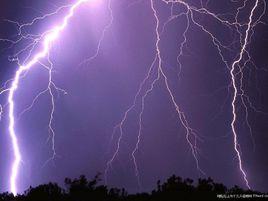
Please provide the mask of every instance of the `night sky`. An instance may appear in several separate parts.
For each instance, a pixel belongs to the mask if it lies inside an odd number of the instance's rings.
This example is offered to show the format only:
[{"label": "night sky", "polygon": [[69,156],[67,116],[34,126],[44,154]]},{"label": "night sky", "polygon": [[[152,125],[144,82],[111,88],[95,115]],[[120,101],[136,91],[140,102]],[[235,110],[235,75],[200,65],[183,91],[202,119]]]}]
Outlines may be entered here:
[{"label": "night sky", "polygon": [[[181,3],[167,4],[160,0],[153,0],[159,22],[160,48],[163,68],[175,100],[195,135],[190,135],[190,141],[196,148],[200,171],[196,166],[196,162],[186,138],[187,134],[166,87],[164,76],[160,77],[146,97],[142,108],[143,96],[157,77],[158,61],[156,54],[156,20],[149,0],[111,0],[113,19],[111,26],[107,26],[111,19],[107,0],[92,0],[92,2],[81,4],[58,39],[51,46],[49,58],[53,65],[52,79],[56,86],[65,90],[66,94],[52,86],[55,103],[52,125],[55,132],[55,148],[56,154],[53,160],[49,160],[53,155],[52,144],[53,140],[49,125],[51,106],[51,98],[48,91],[40,95],[31,108],[22,114],[32,103],[36,96],[47,88],[49,75],[43,65],[49,65],[48,59],[43,59],[22,77],[14,98],[15,104],[15,126],[22,155],[17,182],[20,193],[29,187],[51,181],[55,181],[62,185],[65,177],[77,177],[83,173],[90,178],[101,172],[105,178],[105,170],[116,151],[120,134],[120,127],[116,127],[124,117],[125,112],[131,107],[140,85],[146,76],[152,63],[156,57],[151,74],[136,98],[136,104],[131,109],[122,127],[123,132],[119,150],[107,172],[107,184],[111,186],[124,187],[130,192],[147,191],[155,187],[158,179],[163,180],[173,174],[194,179],[211,176],[216,182],[221,182],[228,186],[237,185],[246,188],[238,163],[238,159],[234,147],[231,123],[233,117],[231,104],[234,92],[231,82],[230,68],[238,58],[245,35],[250,14],[256,0],[243,1],[226,0],[218,1],[194,0],[184,1],[194,9],[191,16],[187,11],[187,7]],[[256,190],[267,191],[268,187],[268,56],[268,14],[264,13],[265,9],[265,0],[260,0],[253,16],[246,53],[236,67],[235,74],[239,93],[244,92],[243,96],[238,95],[236,103],[237,119],[235,123],[243,167],[252,188]],[[61,9],[58,13],[44,19],[36,21],[33,25],[24,27],[19,36],[17,22],[21,24],[31,22],[35,17],[54,12],[61,6],[76,2],[65,0],[0,0],[0,38],[16,41],[23,35],[32,34],[33,38],[60,23],[70,8]],[[28,47],[33,40],[22,39],[16,45],[0,39],[0,82],[4,89],[9,88],[10,82],[4,87],[5,82],[13,77],[18,68],[17,59],[21,62],[30,60],[32,56],[42,48],[40,41],[31,52]],[[8,134],[8,109],[7,92],[0,95],[0,102],[3,107],[3,114],[0,124],[0,192],[9,191],[9,180],[13,158],[13,152],[10,138]],[[140,113],[143,108],[139,148],[135,153],[140,179],[140,189],[136,178],[132,154],[138,139]],[[104,28],[107,27],[97,56],[86,62],[82,61],[95,55]],[[237,21],[244,26],[226,25],[215,18],[234,23],[238,10]],[[224,63],[216,45],[219,41],[223,44],[219,48],[224,59]],[[173,14],[179,16],[166,23]],[[216,37],[214,41],[204,29]],[[183,54],[178,58],[181,46]],[[216,14],[214,17],[203,10]],[[240,65],[243,76],[238,71]],[[187,15],[190,19],[187,25]],[[19,55],[15,54],[24,49]]]}]

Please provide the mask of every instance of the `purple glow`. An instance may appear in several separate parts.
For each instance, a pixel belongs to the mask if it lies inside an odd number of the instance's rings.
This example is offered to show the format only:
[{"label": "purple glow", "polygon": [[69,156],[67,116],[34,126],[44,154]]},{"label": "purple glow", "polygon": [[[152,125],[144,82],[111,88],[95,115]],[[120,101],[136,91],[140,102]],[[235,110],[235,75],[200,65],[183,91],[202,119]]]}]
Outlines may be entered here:
[{"label": "purple glow", "polygon": [[[31,61],[29,61],[26,65],[20,66],[15,75],[13,79],[11,87],[9,90],[8,100],[9,104],[9,132],[12,142],[13,149],[14,155],[14,160],[11,168],[10,183],[10,190],[15,196],[17,193],[17,178],[19,171],[19,166],[21,161],[21,157],[20,148],[18,143],[17,134],[15,131],[15,127],[14,112],[15,103],[13,99],[14,98],[14,94],[18,87],[19,83],[19,79],[23,72],[27,71],[33,67],[40,59],[45,57],[48,53],[50,44],[58,38],[60,33],[67,25],[70,18],[74,15],[74,11],[83,3],[90,1],[88,0],[79,0],[71,6],[70,10],[66,16],[65,16],[63,21],[61,25],[56,26],[43,35],[44,39],[42,51],[37,53],[36,54]],[[53,110],[52,111],[50,121],[50,125],[53,118]],[[53,103],[53,107],[54,109],[54,101]],[[51,130],[53,130],[50,126]]]},{"label": "purple glow", "polygon": [[[127,181],[130,188],[144,190],[150,179],[155,181],[171,172],[192,177],[214,177],[229,184],[237,184],[252,189],[260,185],[255,177],[258,171],[259,164],[251,159],[256,156],[247,146],[251,143],[255,150],[255,141],[261,144],[253,117],[254,113],[261,113],[264,106],[254,99],[256,94],[252,91],[259,88],[252,89],[250,73],[255,70],[261,69],[255,55],[253,43],[256,38],[256,26],[265,24],[266,0],[242,1],[230,1],[226,3],[218,3],[206,1],[159,0],[125,2],[105,0],[74,0],[72,4],[56,7],[51,14],[41,2],[36,4],[45,10],[42,16],[33,18],[28,24],[9,20],[8,25],[15,25],[17,35],[9,40],[0,38],[0,42],[10,43],[14,48],[10,61],[18,63],[14,75],[0,90],[0,95],[7,93],[8,116],[5,116],[5,105],[0,105],[0,120],[7,121],[9,138],[12,144],[12,164],[8,166],[9,178],[2,185],[15,195],[26,186],[52,180],[60,181],[61,177],[79,173],[91,174],[96,170],[104,173],[106,185],[124,185],[123,178]],[[87,9],[84,13],[81,4],[92,2],[92,9]],[[60,172],[71,160],[82,161],[83,164],[76,163]],[[25,78],[29,70],[34,79],[40,78],[40,83]],[[58,92],[68,93],[58,85],[68,89],[69,98],[61,97]],[[155,166],[163,169],[163,176],[150,169]],[[122,171],[119,161],[122,157],[127,172]],[[232,8],[221,8],[217,6],[230,4]],[[49,149],[41,147],[45,141],[49,144]],[[25,115],[19,124],[22,115],[31,110],[31,114]],[[45,114],[47,118],[31,119]],[[171,161],[168,165],[162,164],[163,160]],[[227,173],[222,174],[223,168],[229,168]],[[41,134],[49,134],[47,141]],[[174,144],[176,137],[180,138],[178,144]],[[167,138],[167,134],[174,134],[173,138]],[[221,156],[222,161],[213,166]],[[30,90],[31,101],[26,95]],[[221,117],[214,118],[219,111]],[[81,159],[85,155],[93,158]],[[46,29],[48,24],[56,25]],[[50,169],[55,164],[55,171]],[[243,133],[250,134],[251,139]],[[120,173],[114,172],[117,167]],[[25,162],[25,168],[20,166]],[[153,101],[146,101],[153,97]],[[37,149],[38,153],[31,152]],[[28,135],[22,135],[26,131]]]}]

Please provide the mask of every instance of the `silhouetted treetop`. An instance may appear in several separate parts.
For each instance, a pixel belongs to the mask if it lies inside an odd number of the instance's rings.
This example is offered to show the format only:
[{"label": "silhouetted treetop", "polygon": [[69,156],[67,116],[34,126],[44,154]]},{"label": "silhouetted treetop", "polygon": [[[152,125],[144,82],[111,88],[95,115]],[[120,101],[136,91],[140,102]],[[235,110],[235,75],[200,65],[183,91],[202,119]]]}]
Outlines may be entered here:
[{"label": "silhouetted treetop", "polygon": [[[97,174],[92,180],[88,180],[85,175],[82,175],[78,178],[75,179],[65,178],[65,189],[62,188],[55,183],[49,183],[35,187],[31,187],[21,195],[15,197],[11,194],[5,193],[0,194],[0,201],[181,201],[200,201],[204,200],[208,201],[213,200],[218,200],[217,195],[239,195],[248,194],[246,195],[261,194],[255,191],[245,190],[237,186],[235,186],[229,189],[221,183],[216,183],[210,178],[205,179],[203,178],[198,179],[197,184],[190,178],[183,179],[175,175],[170,176],[163,184],[158,179],[156,189],[149,193],[128,194],[125,189],[109,188],[106,185],[100,184],[101,180],[101,174]],[[237,200],[234,198],[230,198],[227,200]],[[250,201],[258,199],[251,198]]]}]

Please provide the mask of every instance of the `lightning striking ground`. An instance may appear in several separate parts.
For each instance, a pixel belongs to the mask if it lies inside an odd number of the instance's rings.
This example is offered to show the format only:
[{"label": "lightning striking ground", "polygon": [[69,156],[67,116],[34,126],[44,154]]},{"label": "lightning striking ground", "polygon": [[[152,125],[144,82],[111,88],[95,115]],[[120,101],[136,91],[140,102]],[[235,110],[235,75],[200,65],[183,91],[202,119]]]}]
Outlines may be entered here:
[{"label": "lightning striking ground", "polygon": [[[33,58],[28,63],[24,65],[20,65],[14,76],[11,86],[9,89],[8,97],[9,109],[9,132],[12,142],[13,149],[14,155],[14,160],[12,166],[10,180],[10,190],[15,196],[17,193],[17,179],[19,171],[19,166],[22,159],[21,153],[18,141],[18,135],[15,129],[15,121],[14,112],[15,108],[14,95],[19,86],[20,77],[27,71],[31,69],[35,64],[39,63],[41,59],[47,56],[49,52],[50,45],[56,40],[67,25],[69,20],[73,16],[76,9],[83,3],[89,2],[91,0],[79,0],[71,6],[69,12],[64,18],[62,24],[56,26],[42,35],[43,43],[43,49],[39,52],[35,54]],[[52,108],[49,123],[49,129],[51,133],[52,141],[53,157],[55,157],[55,152],[54,139],[55,133],[52,127],[52,123],[55,106],[54,103],[54,97],[51,88],[52,84],[51,75],[51,71],[52,65],[49,70],[49,80],[48,91],[52,98]],[[30,52],[29,56],[32,53]]]},{"label": "lightning striking ground", "polygon": [[[164,79],[165,86],[170,96],[171,100],[179,119],[179,123],[182,125],[186,132],[186,139],[189,146],[197,167],[198,171],[205,175],[204,171],[199,167],[198,153],[196,145],[197,139],[198,137],[193,129],[189,125],[188,120],[187,122],[186,116],[177,103],[174,95],[170,87],[168,78],[166,74],[163,69],[163,63],[161,55],[161,51],[159,46],[161,38],[160,37],[160,33],[159,20],[157,12],[154,5],[154,1],[152,0],[150,2],[152,12],[156,22],[155,33],[156,37],[155,48],[156,52],[156,56],[145,78],[141,83],[137,93],[136,93],[133,104],[126,111],[121,121],[117,126],[120,131],[120,135],[117,144],[116,149],[112,157],[107,163],[105,174],[106,176],[111,165],[115,158],[118,154],[123,135],[123,126],[126,120],[129,113],[136,105],[137,99],[140,94],[145,83],[149,78],[152,71],[154,65],[157,63],[157,76],[152,82],[150,86],[141,97],[141,110],[139,116],[139,127],[137,141],[131,155],[133,160],[135,172],[138,182],[140,189],[141,187],[141,181],[138,168],[137,161],[135,155],[138,150],[141,139],[142,121],[142,117],[144,110],[145,104],[145,100],[148,95],[154,88],[155,84],[159,81],[161,77]],[[182,47],[185,42],[185,40],[182,44]],[[194,140],[190,139],[193,138]]]},{"label": "lightning striking ground", "polygon": [[236,110],[236,105],[235,105],[237,98],[238,88],[237,90],[236,80],[234,72],[236,67],[240,62],[241,61],[245,51],[246,51],[246,47],[248,43],[249,35],[249,31],[251,28],[252,23],[252,19],[254,12],[258,6],[259,0],[256,0],[255,4],[251,11],[250,15],[249,20],[246,31],[244,41],[242,44],[242,48],[239,54],[239,56],[237,60],[235,60],[233,64],[230,72],[232,77],[232,83],[234,91],[234,93],[232,103],[233,119],[231,123],[232,130],[234,138],[234,148],[237,154],[238,159],[239,163],[239,167],[248,188],[250,189],[250,186],[247,177],[247,175],[243,167],[242,163],[241,154],[238,147],[237,133],[236,130],[235,125],[237,117]]},{"label": "lightning striking ground", "polygon": [[[209,0],[205,3],[201,0],[201,7],[192,6],[187,1],[179,0],[150,0],[149,3],[151,14],[155,22],[154,33],[155,41],[154,45],[155,53],[144,79],[142,80],[132,103],[126,110],[118,124],[114,128],[114,132],[111,138],[112,143],[115,138],[115,134],[119,129],[119,136],[115,143],[115,149],[106,163],[105,176],[106,184],[108,179],[108,173],[120,151],[121,144],[125,136],[124,127],[130,112],[139,105],[137,137],[130,155],[133,162],[134,170],[138,185],[141,190],[142,186],[142,180],[140,173],[139,163],[137,156],[142,138],[142,132],[143,116],[145,109],[146,99],[155,88],[156,83],[163,83],[168,94],[172,105],[177,116],[179,125],[183,127],[185,134],[185,139],[193,158],[198,172],[205,176],[205,172],[200,162],[198,143],[204,141],[189,120],[187,115],[176,99],[175,93],[171,86],[171,81],[167,72],[164,64],[161,47],[161,38],[172,21],[181,18],[185,19],[186,25],[182,34],[182,41],[178,46],[178,54],[176,59],[179,72],[177,77],[180,77],[183,66],[181,59],[184,55],[184,50],[188,41],[187,36],[190,31],[190,26],[196,26],[209,38],[230,76],[230,83],[228,88],[233,90],[231,103],[232,113],[232,119],[230,125],[233,136],[233,145],[236,156],[238,160],[238,166],[245,184],[250,190],[251,186],[244,165],[242,158],[241,146],[239,144],[239,135],[236,126],[238,120],[237,113],[239,97],[245,112],[245,121],[252,139],[253,144],[255,146],[253,130],[248,119],[249,115],[249,109],[260,112],[251,102],[249,97],[244,90],[243,81],[244,80],[243,71],[248,63],[255,65],[250,56],[248,46],[254,33],[254,29],[258,24],[263,23],[261,20],[266,10],[266,4],[265,0],[256,0],[253,6],[250,10],[248,21],[244,22],[239,22],[239,14],[246,8],[248,1],[246,0],[237,9],[233,20],[227,20],[220,15],[214,13],[205,7],[209,4]],[[20,113],[19,117],[31,109],[39,97],[45,94],[49,94],[51,107],[48,126],[49,138],[51,142],[52,156],[46,161],[44,165],[55,158],[57,154],[55,144],[55,131],[53,127],[53,121],[55,110],[55,103],[54,90],[63,92],[66,95],[66,91],[56,86],[52,78],[53,64],[50,60],[50,48],[52,44],[60,35],[79,6],[84,3],[90,2],[92,0],[77,0],[75,3],[58,8],[55,12],[38,17],[28,23],[24,24],[9,20],[6,21],[15,24],[18,28],[18,33],[21,37],[15,41],[7,39],[0,39],[2,41],[11,43],[11,47],[23,40],[32,41],[9,59],[12,61],[16,61],[19,67],[12,79],[6,82],[4,87],[0,91],[0,95],[8,93],[8,116],[9,124],[8,128],[14,155],[14,159],[11,167],[10,182],[9,190],[15,195],[18,193],[18,180],[20,165],[22,158],[21,148],[19,144],[19,135],[16,130],[15,109],[16,104],[14,96],[19,87],[20,81],[34,65],[39,64],[47,70],[49,75],[47,87],[37,95],[29,106]],[[234,31],[239,37],[239,41],[231,41],[228,45],[223,42],[211,31],[196,18],[195,14],[203,15],[213,19],[229,30]],[[38,21],[43,20],[58,13],[64,9],[69,9],[68,13],[64,16],[62,23],[43,33],[38,35],[28,34],[23,34],[23,29],[32,25]],[[95,53],[90,57],[84,60],[80,65],[88,64],[98,56],[102,44],[109,28],[112,26],[114,18],[111,2],[113,0],[108,0],[108,9],[110,13],[110,20],[103,30],[98,41]],[[161,22],[156,3],[161,3],[165,6],[170,6],[170,15],[161,28]],[[240,45],[234,58],[228,60],[223,51],[234,51],[229,47],[235,43]],[[18,59],[19,55],[28,51],[28,57],[22,62]],[[180,5],[185,9],[178,14],[175,11],[175,5]],[[42,48],[39,52],[35,53],[35,47],[40,43],[42,44]],[[4,106],[0,105],[0,121],[4,111]],[[258,7],[263,9],[260,15],[255,14]],[[46,59],[48,64],[42,63],[41,59]],[[138,1],[129,5],[142,3],[142,1]]]},{"label": "lightning striking ground", "polygon": [[[140,189],[141,187],[141,180],[137,160],[135,155],[138,150],[141,139],[142,123],[142,118],[145,107],[145,99],[154,88],[155,83],[162,77],[163,77],[166,88],[170,96],[173,105],[178,115],[180,121],[179,122],[184,128],[186,132],[186,140],[189,145],[191,151],[198,171],[205,175],[205,172],[200,167],[198,157],[197,140],[200,140],[194,129],[190,127],[185,114],[181,109],[175,99],[175,97],[169,85],[169,80],[164,70],[163,61],[161,57],[161,49],[159,45],[161,41],[161,35],[164,34],[166,27],[170,22],[181,17],[186,17],[186,27],[182,35],[183,39],[179,46],[179,52],[177,57],[177,61],[179,69],[179,76],[182,69],[182,64],[179,59],[183,56],[183,50],[187,42],[187,33],[189,30],[190,22],[198,27],[211,38],[211,41],[217,50],[220,58],[230,73],[231,77],[231,82],[228,87],[234,89],[232,104],[232,110],[233,118],[230,125],[232,130],[234,148],[238,161],[238,165],[246,186],[250,189],[251,188],[246,173],[242,164],[241,154],[241,150],[239,150],[238,135],[235,127],[235,123],[237,119],[237,106],[236,102],[239,95],[246,113],[245,120],[251,136],[254,147],[255,145],[252,129],[248,120],[248,109],[246,102],[248,102],[250,107],[255,111],[259,112],[251,103],[243,88],[243,69],[245,66],[251,59],[246,48],[254,31],[253,29],[255,25],[262,23],[261,19],[265,12],[266,8],[266,4],[263,0],[263,11],[253,23],[253,16],[255,11],[260,3],[260,1],[256,1],[254,6],[251,10],[248,23],[240,23],[238,17],[241,11],[246,7],[247,1],[244,1],[242,6],[238,8],[233,22],[224,19],[205,8],[201,0],[202,8],[197,8],[189,4],[185,1],[177,0],[162,0],[163,3],[167,4],[171,4],[171,16],[164,24],[160,32],[160,22],[154,0],[150,0],[150,4],[156,23],[155,31],[156,37],[155,49],[156,51],[156,60],[154,60],[146,75],[145,79],[142,81],[136,94],[132,105],[127,109],[118,125],[113,130],[119,129],[119,137],[116,143],[116,148],[114,153],[108,162],[105,170],[106,180],[108,171],[119,152],[120,146],[123,136],[123,128],[129,114],[136,106],[139,95],[141,100],[141,108],[138,119],[138,130],[137,141],[131,154],[134,165],[135,174],[137,178]],[[231,30],[236,30],[240,38],[241,51],[239,51],[239,57],[231,63],[225,57],[223,51],[226,50],[230,50],[229,45],[225,45],[210,31],[203,25],[198,22],[194,16],[194,13],[203,14],[213,18],[224,26]],[[145,90],[144,94],[142,96],[141,93],[142,89],[150,76],[152,68],[157,60],[157,67],[158,75],[152,82],[149,88]],[[174,5],[177,4],[184,6],[187,10],[178,14],[174,14]],[[247,54],[248,60],[244,62],[243,68],[239,64],[242,59],[244,54]],[[240,79],[235,78],[238,77],[235,72],[236,66],[239,66]],[[246,26],[247,28],[244,34],[239,30]],[[238,94],[238,88],[239,88],[242,93]],[[241,82],[237,87],[237,80]],[[253,33],[250,35],[250,30]]]}]

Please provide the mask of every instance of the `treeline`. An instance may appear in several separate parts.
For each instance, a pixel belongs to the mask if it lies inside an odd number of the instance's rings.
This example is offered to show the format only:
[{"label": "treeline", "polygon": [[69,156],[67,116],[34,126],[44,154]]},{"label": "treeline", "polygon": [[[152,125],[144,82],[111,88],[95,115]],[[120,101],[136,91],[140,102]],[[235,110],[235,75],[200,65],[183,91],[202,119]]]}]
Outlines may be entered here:
[{"label": "treeline", "polygon": [[248,190],[244,190],[237,186],[229,189],[222,184],[214,182],[211,178],[205,179],[199,179],[195,186],[193,179],[183,179],[180,177],[174,175],[169,178],[163,184],[158,180],[156,189],[149,193],[128,194],[125,189],[111,188],[100,184],[100,175],[97,175],[93,180],[89,180],[83,175],[77,179],[73,179],[66,178],[65,181],[66,188],[64,189],[55,183],[50,183],[38,186],[34,188],[31,187],[21,195],[17,195],[16,197],[9,193],[0,194],[0,201],[193,201],[236,200],[243,198],[248,198],[245,200],[257,200],[264,195],[259,192]]}]

